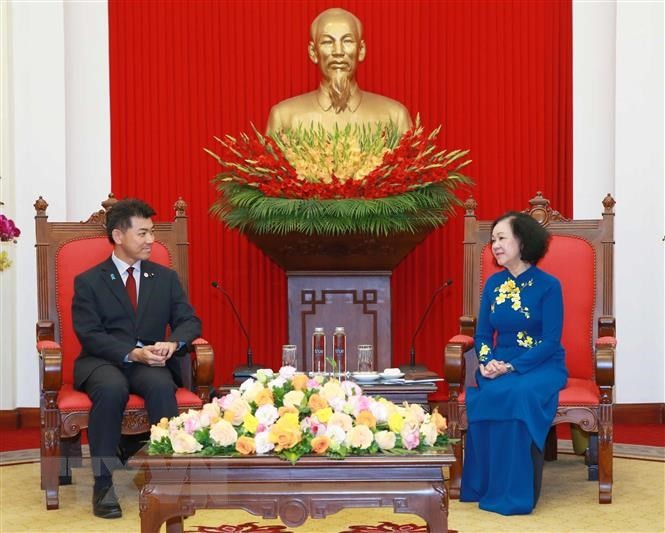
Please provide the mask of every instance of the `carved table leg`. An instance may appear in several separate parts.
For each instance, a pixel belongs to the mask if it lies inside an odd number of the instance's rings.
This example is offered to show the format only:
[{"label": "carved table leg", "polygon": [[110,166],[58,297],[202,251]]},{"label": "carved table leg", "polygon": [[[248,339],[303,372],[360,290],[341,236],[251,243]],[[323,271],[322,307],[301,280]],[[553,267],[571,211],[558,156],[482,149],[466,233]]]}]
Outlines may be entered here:
[{"label": "carved table leg", "polygon": [[166,533],[182,533],[184,530],[184,521],[182,516],[178,516],[167,519],[166,524]]}]

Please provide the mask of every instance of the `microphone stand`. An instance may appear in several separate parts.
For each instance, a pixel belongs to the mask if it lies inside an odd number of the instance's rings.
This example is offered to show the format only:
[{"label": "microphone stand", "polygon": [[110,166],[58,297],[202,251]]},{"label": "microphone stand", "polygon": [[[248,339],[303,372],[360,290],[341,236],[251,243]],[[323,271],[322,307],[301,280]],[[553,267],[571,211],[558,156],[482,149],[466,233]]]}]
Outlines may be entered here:
[{"label": "microphone stand", "polygon": [[428,372],[429,370],[425,365],[416,365],[415,360],[416,362],[415,340],[424,323],[424,321],[428,314],[438,294],[454,282],[451,280],[447,280],[434,291],[427,307],[420,320],[413,336],[410,348],[410,360],[409,365],[400,366],[400,370],[406,374],[408,373],[421,372]]},{"label": "microphone stand", "polygon": [[235,306],[230,296],[220,283],[214,280],[211,284],[213,288],[217,289],[224,295],[230,306],[247,341],[246,364],[236,367],[233,374],[235,380],[242,379],[250,377],[260,369],[265,367],[253,364],[253,355],[249,335]]}]

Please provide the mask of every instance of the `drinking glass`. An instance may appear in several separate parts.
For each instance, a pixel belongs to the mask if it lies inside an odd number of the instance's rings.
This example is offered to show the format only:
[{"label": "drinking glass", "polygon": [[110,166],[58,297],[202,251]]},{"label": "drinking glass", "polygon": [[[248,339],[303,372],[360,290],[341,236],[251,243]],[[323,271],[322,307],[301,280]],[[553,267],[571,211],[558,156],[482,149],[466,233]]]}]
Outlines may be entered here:
[{"label": "drinking glass", "polygon": [[296,345],[291,345],[287,344],[282,346],[282,366],[289,366],[297,368],[297,361],[296,357],[297,349]]},{"label": "drinking glass", "polygon": [[366,344],[358,345],[358,372],[369,372],[373,371],[374,362],[373,359],[373,349],[372,345]]}]

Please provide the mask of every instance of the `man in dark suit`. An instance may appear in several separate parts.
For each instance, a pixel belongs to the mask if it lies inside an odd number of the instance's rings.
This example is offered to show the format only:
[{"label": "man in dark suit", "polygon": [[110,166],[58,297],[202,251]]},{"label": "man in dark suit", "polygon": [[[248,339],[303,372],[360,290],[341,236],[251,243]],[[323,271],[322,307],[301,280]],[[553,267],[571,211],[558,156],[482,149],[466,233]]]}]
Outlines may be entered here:
[{"label": "man in dark suit", "polygon": [[173,355],[185,351],[187,345],[201,334],[201,323],[187,299],[176,272],[148,260],[154,240],[152,217],[156,212],[141,200],[125,199],[116,203],[107,214],[107,234],[115,249],[109,259],[76,277],[72,309],[74,328],[83,349],[75,362],[74,375],[75,387],[86,392],[92,400],[88,432],[95,484],[93,494],[93,513],[101,518],[118,518],[122,513],[112,483],[112,471],[118,462],[116,454],[121,438],[122,415],[130,392],[144,397],[150,423],[155,424],[163,417],[178,415],[175,393],[177,386],[182,384],[179,366]]}]

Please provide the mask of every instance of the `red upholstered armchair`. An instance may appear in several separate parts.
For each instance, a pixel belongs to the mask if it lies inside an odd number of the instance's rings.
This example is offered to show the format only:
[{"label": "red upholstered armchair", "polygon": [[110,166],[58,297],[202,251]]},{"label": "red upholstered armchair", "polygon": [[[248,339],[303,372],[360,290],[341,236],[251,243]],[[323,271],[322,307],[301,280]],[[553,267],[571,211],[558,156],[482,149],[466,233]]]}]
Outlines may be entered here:
[{"label": "red upholstered armchair", "polygon": [[[86,222],[48,222],[46,212],[48,204],[40,197],[35,204],[37,270],[38,286],[38,319],[36,331],[40,378],[41,468],[41,485],[46,494],[47,509],[57,509],[59,505],[59,485],[71,484],[71,466],[81,466],[81,430],[86,429],[91,402],[86,394],[73,389],[73,363],[81,349],[73,328],[71,309],[75,276],[107,258],[112,250],[104,228],[106,213],[117,200],[111,195],[102,205],[105,209],[95,212]],[[175,218],[173,222],[156,222],[152,261],[169,266],[178,272],[183,288],[188,288],[188,254],[186,204],[181,198],[175,205]],[[208,399],[214,376],[213,349],[204,339],[196,339],[192,358],[181,358],[182,375],[186,385],[175,393],[180,411],[201,407],[204,400]],[[131,394],[124,413],[122,430],[123,434],[139,434],[150,430],[143,399]]]},{"label": "red upholstered armchair", "polygon": [[[589,467],[589,480],[599,480],[599,503],[610,503],[612,498],[614,369],[616,338],[613,311],[613,221],[615,200],[608,194],[603,200],[602,220],[568,220],[552,209],[539,191],[525,211],[545,226],[553,236],[548,252],[538,266],[559,279],[562,285],[564,305],[564,323],[562,343],[565,349],[569,378],[566,387],[559,395],[559,404],[545,450],[546,459],[556,459],[556,433],[553,425],[572,422],[591,434],[586,460]],[[463,315],[460,319],[460,334],[452,338],[445,347],[445,374],[450,384],[449,429],[451,436],[462,439],[455,447],[456,462],[451,470],[450,496],[458,499],[462,472],[463,437],[467,427],[464,389],[466,377],[465,354],[472,349],[480,297],[484,283],[496,270],[489,245],[491,221],[478,221],[475,214],[476,202],[471,197],[465,204],[464,271]]]}]

